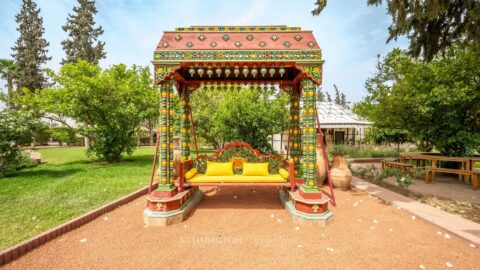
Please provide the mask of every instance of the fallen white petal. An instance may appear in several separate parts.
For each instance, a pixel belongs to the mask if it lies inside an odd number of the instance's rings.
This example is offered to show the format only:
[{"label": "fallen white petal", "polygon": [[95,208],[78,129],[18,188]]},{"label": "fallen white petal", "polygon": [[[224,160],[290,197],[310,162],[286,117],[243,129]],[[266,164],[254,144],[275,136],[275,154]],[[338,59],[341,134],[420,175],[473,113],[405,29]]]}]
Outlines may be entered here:
[{"label": "fallen white petal", "polygon": [[147,228],[149,226],[145,225],[144,224],[144,228]]},{"label": "fallen white petal", "polygon": [[373,223],[378,224],[380,222],[377,220],[373,220]]},{"label": "fallen white petal", "polygon": [[446,262],[445,264],[447,267],[452,268],[453,266],[454,265],[449,262]]},{"label": "fallen white petal", "polygon": [[302,245],[297,245],[297,248],[302,248]]},{"label": "fallen white petal", "polygon": [[277,222],[281,223],[283,221],[281,219],[277,219]]},{"label": "fallen white petal", "polygon": [[32,220],[36,220],[36,218],[38,217],[34,216],[33,215]]},{"label": "fallen white petal", "polygon": [[320,237],[325,238],[325,235],[323,234],[320,235],[322,236]]},{"label": "fallen white petal", "polygon": [[104,221],[108,220],[108,217],[104,217]]},{"label": "fallen white petal", "polygon": [[411,219],[414,220],[416,219],[416,216],[412,216]]},{"label": "fallen white petal", "polygon": [[473,248],[477,248],[476,247],[475,245],[470,243],[469,246]]},{"label": "fallen white petal", "polygon": [[420,264],[419,267],[421,269],[426,269],[426,267],[424,265]]},{"label": "fallen white petal", "polygon": [[394,230],[390,228],[389,231],[390,232],[392,232]]},{"label": "fallen white petal", "polygon": [[85,238],[83,239],[81,239],[80,242],[83,243],[87,242],[87,239]]},{"label": "fallen white petal", "polygon": [[352,205],[355,207],[359,206],[358,205],[358,202],[356,202]]},{"label": "fallen white petal", "polygon": [[371,226],[370,229],[372,229],[372,230],[376,228],[373,226]]},{"label": "fallen white petal", "polygon": [[445,234],[444,236],[446,239],[450,239],[451,237],[450,238],[449,234]]},{"label": "fallen white petal", "polygon": [[301,229],[299,227],[295,227],[295,231],[296,229],[297,231]]},{"label": "fallen white petal", "polygon": [[183,227],[186,228],[189,226],[186,224],[184,224]]},{"label": "fallen white petal", "polygon": [[270,217],[273,218],[274,218],[274,214],[271,214]]},{"label": "fallen white petal", "polygon": [[363,203],[363,200],[359,200],[359,202]]},{"label": "fallen white petal", "polygon": [[438,236],[439,235],[442,235],[442,232],[441,231],[437,231]]}]

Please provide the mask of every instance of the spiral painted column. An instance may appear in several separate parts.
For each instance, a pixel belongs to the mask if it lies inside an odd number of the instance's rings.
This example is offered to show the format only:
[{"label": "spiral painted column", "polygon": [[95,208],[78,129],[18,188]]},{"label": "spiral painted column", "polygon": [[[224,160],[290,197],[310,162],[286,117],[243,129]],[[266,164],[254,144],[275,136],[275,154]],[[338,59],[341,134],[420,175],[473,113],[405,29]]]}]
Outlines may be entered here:
[{"label": "spiral painted column", "polygon": [[159,166],[161,175],[158,190],[168,190],[174,188],[174,177],[173,172],[174,168],[173,145],[173,116],[174,112],[173,105],[173,99],[174,95],[173,90],[173,81],[169,81],[163,82],[160,86],[161,99],[160,100],[160,145]]},{"label": "spiral painted column", "polygon": [[300,96],[298,91],[292,91],[290,97],[290,128],[289,133],[290,139],[289,152],[291,157],[294,161],[294,165],[295,177],[297,178],[301,177],[300,172],[301,141],[300,134]]},{"label": "spiral painted column", "polygon": [[302,135],[302,157],[303,175],[304,183],[302,187],[305,191],[318,191],[317,185],[316,172],[316,130],[315,125],[316,121],[315,114],[316,99],[314,83],[309,79],[304,79],[301,84],[302,90]]},{"label": "spiral painted column", "polygon": [[190,113],[190,109],[189,92],[187,87],[185,87],[182,92],[181,97],[181,132],[180,137],[181,159],[186,161],[190,156],[190,121],[189,117]]}]

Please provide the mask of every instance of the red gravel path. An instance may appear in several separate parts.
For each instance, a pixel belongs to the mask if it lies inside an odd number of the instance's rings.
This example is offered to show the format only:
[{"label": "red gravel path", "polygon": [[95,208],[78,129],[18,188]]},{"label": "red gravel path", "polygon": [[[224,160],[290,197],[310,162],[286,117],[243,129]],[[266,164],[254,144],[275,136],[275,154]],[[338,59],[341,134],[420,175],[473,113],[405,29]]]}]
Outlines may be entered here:
[{"label": "red gravel path", "polygon": [[446,232],[431,224],[417,218],[413,220],[411,214],[388,205],[360,191],[336,191],[339,207],[333,208],[334,222],[326,228],[294,225],[280,205],[277,189],[257,189],[223,188],[219,190],[207,188],[203,199],[191,218],[183,223],[164,228],[144,227],[142,219],[142,211],[145,205],[145,198],[138,199],[48,243],[7,265],[4,269],[269,269],[420,269],[421,264],[427,269],[448,269],[447,262],[453,265],[453,269],[480,269],[480,248],[470,246],[468,242],[453,235],[448,238],[444,236]]}]

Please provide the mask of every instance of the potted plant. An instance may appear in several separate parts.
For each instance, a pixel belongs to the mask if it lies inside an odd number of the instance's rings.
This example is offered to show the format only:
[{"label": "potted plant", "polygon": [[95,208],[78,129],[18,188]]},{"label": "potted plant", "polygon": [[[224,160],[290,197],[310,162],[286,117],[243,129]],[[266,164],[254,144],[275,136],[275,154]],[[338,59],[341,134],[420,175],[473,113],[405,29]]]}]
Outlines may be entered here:
[{"label": "potted plant", "polygon": [[330,171],[331,180],[333,185],[338,188],[345,190],[349,189],[350,187],[352,176],[351,172],[348,167],[346,159],[347,149],[346,145],[335,145],[331,148],[330,153],[333,157],[333,165]]}]

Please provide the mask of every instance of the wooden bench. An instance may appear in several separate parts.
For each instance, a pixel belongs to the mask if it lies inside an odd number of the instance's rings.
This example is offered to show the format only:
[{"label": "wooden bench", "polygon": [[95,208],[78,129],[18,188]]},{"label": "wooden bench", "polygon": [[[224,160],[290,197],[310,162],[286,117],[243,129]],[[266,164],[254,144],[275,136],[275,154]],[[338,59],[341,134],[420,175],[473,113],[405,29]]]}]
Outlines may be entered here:
[{"label": "wooden bench", "polygon": [[480,174],[480,170],[476,169],[470,171],[459,169],[442,168],[436,167],[425,167],[426,172],[425,175],[425,183],[432,183],[433,175],[436,172],[454,174],[461,175],[472,176],[472,186],[474,190],[478,190],[479,186]]},{"label": "wooden bench", "polygon": [[402,162],[385,160],[382,160],[382,169],[384,169],[387,167],[393,168],[397,168],[401,170],[404,174],[407,173],[407,169],[410,169],[414,167],[410,164],[407,164]]}]

